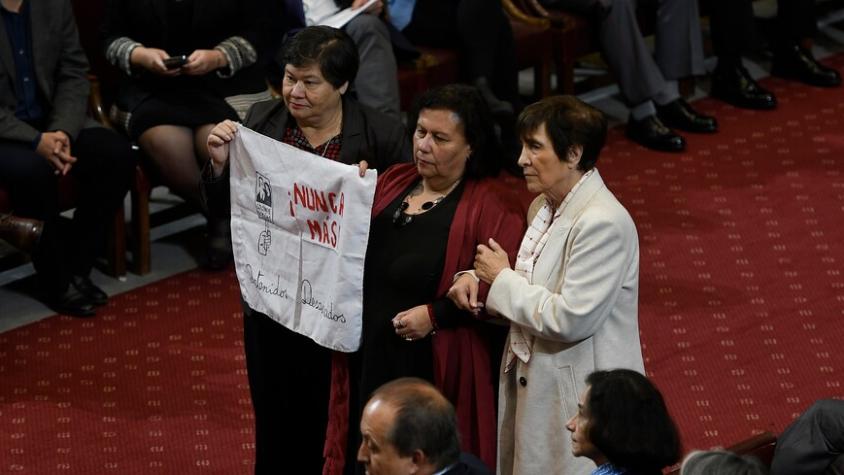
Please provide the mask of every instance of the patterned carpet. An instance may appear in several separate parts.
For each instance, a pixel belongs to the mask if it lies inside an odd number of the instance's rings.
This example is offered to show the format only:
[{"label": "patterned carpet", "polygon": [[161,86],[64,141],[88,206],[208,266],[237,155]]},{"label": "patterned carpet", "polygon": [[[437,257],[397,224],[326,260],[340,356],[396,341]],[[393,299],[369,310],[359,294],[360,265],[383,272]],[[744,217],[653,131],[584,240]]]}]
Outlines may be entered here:
[{"label": "patterned carpet", "polygon": [[[844,277],[841,273],[844,211],[844,89],[820,90],[772,79],[764,82],[777,94],[781,105],[776,112],[746,112],[707,99],[696,104],[719,118],[722,131],[712,136],[689,136],[689,151],[681,155],[658,154],[633,146],[615,129],[599,165],[602,175],[635,218],[641,239],[641,331],[647,371],[663,389],[689,449],[726,445],[763,430],[779,432],[816,398],[842,397],[843,353],[835,349],[844,338]],[[250,473],[252,460],[251,412],[242,353],[238,293],[233,271],[214,275],[195,270],[114,298],[102,314],[89,322],[60,316],[0,335],[0,473]],[[844,67],[844,55],[830,61]]]},{"label": "patterned carpet", "polygon": [[[647,371],[663,389],[689,449],[729,444],[765,430],[777,433],[817,398],[844,398],[844,355],[839,346],[844,339],[844,276],[842,272],[844,231],[844,89],[817,89],[773,78],[763,82],[778,96],[780,107],[774,112],[743,111],[714,100],[702,100],[695,105],[718,118],[721,131],[714,136],[687,135],[689,150],[678,158],[628,146],[617,128],[613,142],[599,163],[600,170],[636,220],[641,242],[640,297],[641,336]],[[841,70],[844,56],[837,56],[828,62]]]},{"label": "patterned carpet", "polygon": [[89,321],[60,316],[0,335],[0,473],[52,474],[149,473],[250,473],[252,461],[252,417],[242,347],[242,330],[237,286],[233,270],[225,273],[189,272],[114,298],[98,317]]}]

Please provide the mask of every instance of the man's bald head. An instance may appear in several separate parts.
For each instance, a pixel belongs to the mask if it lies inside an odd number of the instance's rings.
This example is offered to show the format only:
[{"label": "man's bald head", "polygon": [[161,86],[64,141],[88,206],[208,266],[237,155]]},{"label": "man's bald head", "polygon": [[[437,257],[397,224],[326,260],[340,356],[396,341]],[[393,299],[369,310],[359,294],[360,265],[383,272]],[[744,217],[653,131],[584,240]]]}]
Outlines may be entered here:
[{"label": "man's bald head", "polygon": [[416,378],[399,378],[378,388],[371,397],[366,410],[372,409],[374,405],[394,413],[392,424],[386,435],[387,441],[394,446],[399,456],[408,457],[418,450],[424,454],[428,462],[439,470],[458,461],[460,454],[460,444],[454,408],[448,400],[432,385],[426,381]]}]

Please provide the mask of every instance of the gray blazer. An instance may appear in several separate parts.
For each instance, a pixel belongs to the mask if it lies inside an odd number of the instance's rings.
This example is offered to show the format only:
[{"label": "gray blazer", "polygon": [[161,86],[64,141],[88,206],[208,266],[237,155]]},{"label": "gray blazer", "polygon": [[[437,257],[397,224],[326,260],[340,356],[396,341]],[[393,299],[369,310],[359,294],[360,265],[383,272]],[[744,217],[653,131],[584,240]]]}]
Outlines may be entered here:
[{"label": "gray blazer", "polygon": [[[561,215],[551,225],[549,238],[535,264],[531,282],[510,269],[504,269],[492,283],[486,302],[487,310],[510,321],[535,337],[529,363],[517,359],[512,370],[501,374],[499,393],[499,436],[498,473],[502,475],[555,474],[588,475],[595,466],[585,457],[575,459],[572,454],[571,437],[565,426],[569,418],[576,413],[578,398],[585,389],[585,378],[591,371],[624,368],[644,372],[638,329],[638,294],[639,248],[635,225],[629,214],[608,189],[596,170],[582,184]],[[532,220],[539,208],[541,195],[530,208],[528,223]]]},{"label": "gray blazer", "polygon": [[[88,68],[87,58],[80,45],[75,19],[69,0],[40,0],[30,3],[30,11],[33,60],[38,88],[43,98],[46,117],[46,131],[61,130],[74,139],[83,127],[97,125],[86,117],[87,104],[90,88],[86,75]],[[0,140],[20,141],[30,143],[35,140],[40,131],[15,117],[17,99],[15,94],[16,74],[11,46],[4,22],[0,21]]]}]

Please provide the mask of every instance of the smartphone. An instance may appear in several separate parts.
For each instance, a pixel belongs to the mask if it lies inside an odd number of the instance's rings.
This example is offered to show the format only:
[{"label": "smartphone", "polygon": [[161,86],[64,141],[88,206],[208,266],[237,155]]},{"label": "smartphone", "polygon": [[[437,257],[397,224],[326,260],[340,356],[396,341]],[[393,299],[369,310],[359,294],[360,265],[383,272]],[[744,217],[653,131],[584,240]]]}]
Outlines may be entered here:
[{"label": "smartphone", "polygon": [[188,55],[179,55],[177,56],[173,56],[163,60],[164,66],[168,69],[175,69],[180,67],[184,65],[188,62]]}]

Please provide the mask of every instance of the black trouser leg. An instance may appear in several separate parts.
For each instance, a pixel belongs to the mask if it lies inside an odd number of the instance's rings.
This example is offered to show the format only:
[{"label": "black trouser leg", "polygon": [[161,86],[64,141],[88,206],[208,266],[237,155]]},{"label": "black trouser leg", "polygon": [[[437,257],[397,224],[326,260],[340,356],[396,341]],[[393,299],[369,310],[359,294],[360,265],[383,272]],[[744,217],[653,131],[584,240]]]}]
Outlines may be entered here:
[{"label": "black trouser leg", "polygon": [[499,1],[481,0],[428,0],[416,2],[412,21],[403,31],[406,37],[416,44],[435,47],[452,48],[459,43],[461,50],[461,59],[464,65],[465,73],[473,80],[483,76],[491,83],[494,91],[500,98],[514,102],[518,97],[518,88],[514,40],[509,21]]},{"label": "black trouser leg", "polygon": [[14,215],[45,221],[44,229],[37,249],[33,252],[32,259],[42,285],[48,293],[62,292],[66,288],[68,281],[66,254],[63,250],[58,203],[58,179],[54,172],[54,168],[47,160],[36,153],[29,145],[18,142],[0,142],[0,182],[9,193]]},{"label": "black trouser leg", "polygon": [[255,418],[256,474],[307,473],[321,474],[324,461],[323,450],[328,420],[328,407],[331,373],[331,351],[318,345],[308,338],[288,330],[265,315],[246,308],[244,316],[244,346],[250,390]]},{"label": "black trouser leg", "polygon": [[711,35],[714,52],[718,59],[718,67],[738,67],[741,62],[741,56],[748,51],[753,41],[754,19],[751,0],[711,1],[709,6],[710,14]]},{"label": "black trouser leg", "polygon": [[776,19],[776,31],[774,37],[774,48],[777,49],[790,46],[788,45],[798,44],[801,40],[814,37],[817,32],[815,0],[778,0],[778,11]]},{"label": "black trouser leg", "polygon": [[462,48],[463,56],[467,62],[469,75],[473,79],[480,77],[486,77],[493,86],[493,90],[500,98],[511,101],[516,100],[518,92],[515,47],[512,29],[500,2],[485,0],[460,0],[457,7],[457,30]]},{"label": "black trouser leg", "polygon": [[70,263],[70,269],[73,274],[85,276],[89,274],[97,253],[103,248],[108,226],[119,206],[123,206],[123,200],[129,187],[135,164],[128,140],[106,128],[88,128],[82,130],[73,145],[72,152],[78,159],[71,170],[71,174],[77,182],[78,198],[71,231],[69,236],[72,247]]}]

